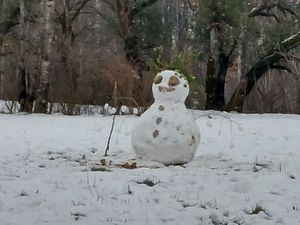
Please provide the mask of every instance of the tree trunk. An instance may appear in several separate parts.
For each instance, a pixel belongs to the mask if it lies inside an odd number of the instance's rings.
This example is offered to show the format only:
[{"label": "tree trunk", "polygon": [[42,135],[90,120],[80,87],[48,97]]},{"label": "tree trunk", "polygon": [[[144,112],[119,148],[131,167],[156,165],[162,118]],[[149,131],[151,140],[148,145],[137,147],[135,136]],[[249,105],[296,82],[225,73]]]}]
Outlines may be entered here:
[{"label": "tree trunk", "polygon": [[[231,97],[227,105],[227,110],[232,111],[242,111],[236,106],[241,104],[242,99],[244,95],[243,90],[246,89],[246,85],[245,58],[247,53],[246,52],[246,35],[244,31],[241,32],[239,39],[238,50],[237,65],[238,69],[237,74],[237,86],[235,91]],[[237,96],[234,99],[233,96]]]},{"label": "tree trunk", "polygon": [[25,55],[24,51],[25,45],[24,47],[25,25],[25,11],[24,0],[19,0],[20,12],[20,53],[20,57],[17,70],[17,75],[19,82],[19,94],[18,98],[20,105],[20,111],[22,112],[26,112],[31,113],[33,108],[33,104],[34,98],[33,99],[32,93],[29,93],[29,89],[28,74],[26,70],[25,63]]},{"label": "tree trunk", "polygon": [[230,54],[229,56],[227,55],[222,51],[221,53],[220,51],[219,62],[219,70],[217,78],[217,83],[215,97],[215,104],[218,110],[224,110],[225,106],[225,99],[224,95],[225,87],[225,80],[227,73],[227,71],[229,66],[229,62]]},{"label": "tree trunk", "polygon": [[219,59],[220,51],[219,53],[220,45],[217,32],[218,32],[216,26],[212,25],[210,32],[210,56],[208,60],[207,66],[206,79],[206,95],[207,93],[206,109],[218,109],[216,99],[217,99],[216,95],[218,82],[217,81],[217,75],[219,72]]},{"label": "tree trunk", "polygon": [[217,84],[217,79],[215,76],[215,69],[216,71],[215,65],[215,61],[213,57],[211,55],[208,60],[207,66],[206,79],[206,91],[205,89],[206,95],[206,108],[207,110],[211,109],[215,109],[217,108],[215,104],[215,96]]},{"label": "tree trunk", "polygon": [[235,40],[228,53],[226,53],[223,47],[224,43],[223,37],[225,32],[221,29],[217,30],[217,27],[212,27],[210,35],[211,53],[207,66],[206,90],[207,96],[207,100],[206,109],[225,110],[225,99],[224,95],[225,89],[225,80],[227,73],[230,59],[237,45],[237,43]]},{"label": "tree trunk", "polygon": [[162,53],[161,58],[162,56],[162,61],[169,62],[171,62],[170,61],[172,57],[172,44],[173,28],[174,27],[169,24],[173,21],[170,21],[170,13],[171,15],[169,8],[171,8],[173,2],[170,3],[170,1],[164,0],[160,1],[162,12],[161,11],[162,16],[162,23],[170,26],[165,26],[169,29],[166,30],[166,37],[163,41],[162,45],[163,49],[162,48]]},{"label": "tree trunk", "polygon": [[63,47],[62,60],[69,78],[71,79],[71,90],[72,92],[76,92],[77,88],[77,79],[76,72],[73,71],[72,64],[70,61],[70,51],[72,47],[72,43],[74,39],[74,32],[73,32],[71,20],[70,15],[70,6],[68,1],[67,0],[63,0],[64,10],[64,19],[62,29],[64,41],[63,39]]},{"label": "tree trunk", "polygon": [[245,62],[246,46],[246,37],[245,32],[244,30],[246,29],[243,25],[242,28],[243,29],[239,37],[238,50],[238,54],[237,63],[238,75],[237,73],[238,78],[237,82],[238,84],[243,80],[245,80]]},{"label": "tree trunk", "polygon": [[3,99],[4,97],[4,70],[3,72],[4,64],[4,60],[2,55],[1,57],[1,53],[3,52],[3,39],[2,41],[0,36],[0,99]]},{"label": "tree trunk", "polygon": [[[188,7],[188,3],[185,1],[183,1],[182,6],[180,4],[179,9],[179,14],[178,18],[179,22],[178,27],[178,35],[177,46],[178,52],[184,52],[186,45],[188,34],[189,20],[188,13],[189,15]],[[181,1],[180,2],[181,4]]]},{"label": "tree trunk", "polygon": [[47,109],[49,86],[49,80],[51,69],[51,64],[50,60],[52,51],[52,47],[51,45],[54,35],[53,17],[54,15],[55,5],[54,0],[43,0],[44,12],[44,32],[45,36],[44,45],[44,53],[42,56],[42,60],[40,80],[39,87],[37,93],[37,98],[34,111],[36,113],[47,113]]}]

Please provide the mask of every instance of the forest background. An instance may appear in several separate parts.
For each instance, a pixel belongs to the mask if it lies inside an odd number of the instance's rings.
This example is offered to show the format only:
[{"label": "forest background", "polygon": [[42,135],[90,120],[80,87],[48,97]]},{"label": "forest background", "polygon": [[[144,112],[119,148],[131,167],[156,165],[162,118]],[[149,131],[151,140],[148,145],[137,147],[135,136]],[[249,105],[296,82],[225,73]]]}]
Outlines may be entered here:
[{"label": "forest background", "polygon": [[114,106],[128,105],[133,106],[149,106],[153,101],[151,90],[152,79],[158,71],[165,69],[179,70],[190,81],[191,91],[186,103],[189,108],[223,110],[243,112],[300,113],[300,0],[118,0],[0,0],[0,99],[18,101],[23,112],[47,112],[48,103],[83,104],[102,105],[109,103]]}]

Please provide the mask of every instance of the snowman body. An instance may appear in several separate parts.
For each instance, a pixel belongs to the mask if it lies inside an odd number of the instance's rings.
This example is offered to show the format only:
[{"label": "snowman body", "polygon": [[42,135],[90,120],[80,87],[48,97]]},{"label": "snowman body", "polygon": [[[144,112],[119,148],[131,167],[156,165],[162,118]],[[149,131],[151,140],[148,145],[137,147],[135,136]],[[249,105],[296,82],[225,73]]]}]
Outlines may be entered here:
[{"label": "snowman body", "polygon": [[148,161],[157,161],[167,165],[174,164],[182,164],[192,160],[200,141],[200,134],[199,129],[190,113],[186,108],[184,102],[189,92],[188,82],[181,75],[174,71],[165,70],[158,74],[154,79],[152,89],[155,101],[151,106],[141,117],[137,124],[133,129],[132,134],[132,146],[137,156],[142,159]]}]

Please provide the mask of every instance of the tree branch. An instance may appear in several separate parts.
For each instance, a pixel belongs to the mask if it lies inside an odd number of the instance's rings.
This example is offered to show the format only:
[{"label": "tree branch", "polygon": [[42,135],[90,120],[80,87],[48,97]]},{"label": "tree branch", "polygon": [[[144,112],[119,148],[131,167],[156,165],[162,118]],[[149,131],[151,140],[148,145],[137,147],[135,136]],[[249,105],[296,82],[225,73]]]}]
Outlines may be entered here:
[{"label": "tree branch", "polygon": [[90,0],[81,0],[83,1],[79,1],[75,4],[79,6],[75,9],[75,11],[73,15],[70,19],[70,24],[74,22],[79,15],[80,15],[81,11]]},{"label": "tree branch", "polygon": [[290,71],[286,67],[277,64],[280,60],[284,59],[289,60],[288,56],[285,55],[286,53],[300,45],[300,31],[282,41],[271,49],[268,54],[256,63],[246,74],[247,80],[246,82],[241,82],[235,91],[230,100],[227,107],[227,110],[242,111],[243,104],[246,96],[251,92],[256,82],[270,69],[277,69]]},{"label": "tree branch", "polygon": [[300,63],[300,58],[296,56],[292,55],[290,55],[286,56],[287,59],[293,61],[291,60],[296,61],[299,63]]},{"label": "tree branch", "polygon": [[256,7],[252,9],[248,15],[248,17],[255,17],[259,16],[270,17],[274,17],[277,22],[281,22],[279,18],[273,10],[277,8],[281,12],[283,13],[286,18],[288,12],[291,15],[296,16],[296,14],[292,7],[287,4],[284,2],[280,1],[276,1],[276,3],[263,2],[259,7]]},{"label": "tree branch", "polygon": [[270,69],[273,69],[284,70],[290,73],[292,73],[292,70],[286,66],[282,65],[274,65],[270,66]]},{"label": "tree branch", "polygon": [[69,14],[71,14],[73,15],[69,18],[66,18],[66,14],[65,11],[61,13],[59,13],[56,9],[55,11],[58,16],[56,17],[54,21],[60,23],[60,24],[64,24],[66,19],[68,19],[70,25],[71,24],[72,24],[81,13],[81,11],[86,5],[90,0],[78,0],[74,5],[70,6],[68,1],[66,1],[66,5],[64,6],[68,9],[66,9]]},{"label": "tree branch", "polygon": [[300,45],[300,30],[299,32],[286,39],[279,43],[279,47],[275,46],[272,49],[267,55],[256,63],[250,70],[246,75],[247,77],[247,83],[246,96],[250,93],[256,82],[262,75],[276,63],[280,61],[279,60],[284,58],[284,54]]}]

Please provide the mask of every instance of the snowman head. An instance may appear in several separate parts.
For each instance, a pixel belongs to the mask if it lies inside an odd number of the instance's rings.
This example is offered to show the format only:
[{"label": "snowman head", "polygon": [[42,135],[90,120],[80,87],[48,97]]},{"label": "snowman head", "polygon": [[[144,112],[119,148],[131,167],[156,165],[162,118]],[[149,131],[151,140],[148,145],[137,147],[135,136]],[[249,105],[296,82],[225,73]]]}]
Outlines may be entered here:
[{"label": "snowman head", "polygon": [[153,81],[152,89],[153,93],[153,95],[156,101],[169,101],[177,103],[179,102],[184,103],[185,100],[189,93],[189,87],[188,82],[182,75],[175,71],[168,70],[164,70],[156,75]]}]

